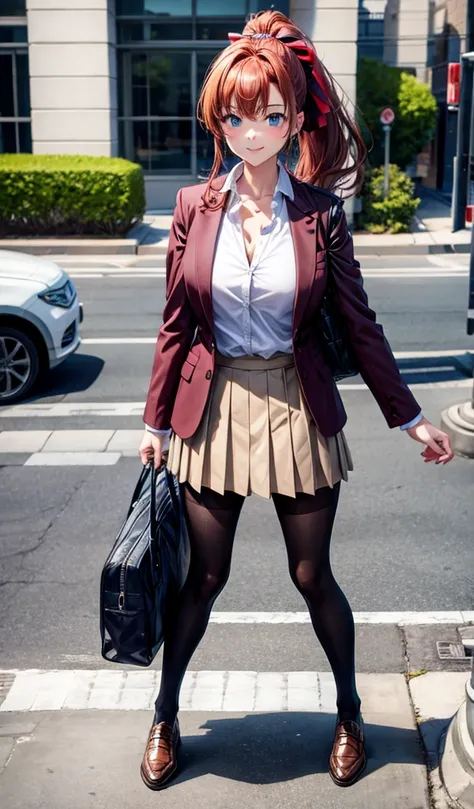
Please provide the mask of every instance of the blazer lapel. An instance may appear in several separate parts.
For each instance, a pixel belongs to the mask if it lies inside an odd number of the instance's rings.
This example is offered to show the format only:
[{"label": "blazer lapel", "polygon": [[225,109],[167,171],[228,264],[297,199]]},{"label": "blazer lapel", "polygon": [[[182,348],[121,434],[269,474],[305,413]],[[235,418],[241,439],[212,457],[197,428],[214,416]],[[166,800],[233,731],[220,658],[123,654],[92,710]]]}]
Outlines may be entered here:
[{"label": "blazer lapel", "polygon": [[296,288],[293,313],[293,335],[294,337],[302,321],[304,312],[309,300],[313,281],[315,276],[317,256],[317,229],[319,212],[314,209],[314,202],[305,192],[305,188],[290,176],[295,194],[293,202],[287,198],[287,207],[294,247],[296,268]]},{"label": "blazer lapel", "polygon": [[225,206],[216,210],[212,210],[201,208],[198,213],[199,221],[194,244],[194,256],[196,280],[196,287],[199,293],[201,304],[203,310],[212,335],[214,334],[214,328],[212,298],[212,271],[219,229],[225,210]]}]

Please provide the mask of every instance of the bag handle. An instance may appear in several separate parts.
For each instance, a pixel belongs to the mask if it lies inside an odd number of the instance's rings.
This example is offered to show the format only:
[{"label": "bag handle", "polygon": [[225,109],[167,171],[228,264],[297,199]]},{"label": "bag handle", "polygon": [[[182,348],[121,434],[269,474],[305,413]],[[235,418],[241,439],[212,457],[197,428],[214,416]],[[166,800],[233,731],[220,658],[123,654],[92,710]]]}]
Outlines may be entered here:
[{"label": "bag handle", "polygon": [[157,471],[155,468],[153,462],[151,465],[151,485],[150,508],[150,525],[153,538],[156,534],[157,529],[156,508],[156,487],[158,474],[165,474],[169,492],[173,505],[175,513],[179,515],[180,513],[180,504],[176,494],[173,477],[173,475],[167,467],[163,464]]},{"label": "bag handle", "polygon": [[143,466],[137,483],[134,490],[130,504],[126,519],[129,517],[135,505],[138,500],[144,484],[148,476],[149,472],[149,466]]}]

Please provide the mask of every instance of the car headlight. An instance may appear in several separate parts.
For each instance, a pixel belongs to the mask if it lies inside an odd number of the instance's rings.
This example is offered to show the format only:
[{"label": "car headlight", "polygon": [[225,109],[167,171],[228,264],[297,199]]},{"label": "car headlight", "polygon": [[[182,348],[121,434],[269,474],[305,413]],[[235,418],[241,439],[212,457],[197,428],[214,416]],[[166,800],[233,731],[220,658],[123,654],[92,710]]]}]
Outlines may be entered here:
[{"label": "car headlight", "polygon": [[76,291],[74,286],[70,280],[67,280],[61,287],[49,288],[37,295],[48,304],[65,308],[70,308],[76,297]]}]

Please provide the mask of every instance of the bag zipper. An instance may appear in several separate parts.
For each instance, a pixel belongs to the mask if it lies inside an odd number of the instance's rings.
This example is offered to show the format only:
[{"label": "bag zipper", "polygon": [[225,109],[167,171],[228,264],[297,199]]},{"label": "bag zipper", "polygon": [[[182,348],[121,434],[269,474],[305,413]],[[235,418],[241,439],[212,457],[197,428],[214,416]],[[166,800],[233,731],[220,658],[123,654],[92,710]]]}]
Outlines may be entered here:
[{"label": "bag zipper", "polygon": [[[129,550],[129,551],[124,561],[122,562],[120,572],[120,589],[118,599],[118,607],[119,611],[123,611],[125,608],[125,596],[126,574],[126,569],[128,565],[130,557],[134,550],[140,540],[140,536]],[[143,511],[147,508],[149,508],[149,504],[144,504]],[[139,512],[141,515],[142,511]]]}]

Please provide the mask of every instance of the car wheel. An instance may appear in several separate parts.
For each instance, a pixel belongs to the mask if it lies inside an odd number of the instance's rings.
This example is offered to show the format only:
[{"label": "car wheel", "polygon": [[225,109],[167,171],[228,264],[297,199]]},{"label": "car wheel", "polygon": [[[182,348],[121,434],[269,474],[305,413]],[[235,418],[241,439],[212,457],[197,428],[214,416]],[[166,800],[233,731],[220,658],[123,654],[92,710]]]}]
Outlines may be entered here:
[{"label": "car wheel", "polygon": [[39,353],[31,339],[23,332],[14,328],[0,326],[0,405],[10,404],[25,396],[32,387],[37,379],[40,369]]}]

